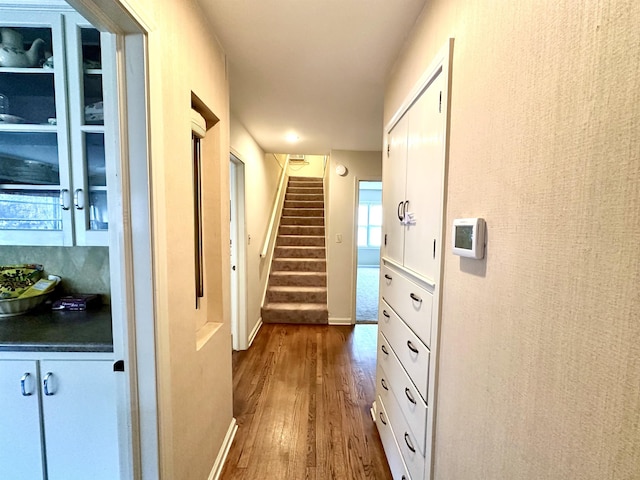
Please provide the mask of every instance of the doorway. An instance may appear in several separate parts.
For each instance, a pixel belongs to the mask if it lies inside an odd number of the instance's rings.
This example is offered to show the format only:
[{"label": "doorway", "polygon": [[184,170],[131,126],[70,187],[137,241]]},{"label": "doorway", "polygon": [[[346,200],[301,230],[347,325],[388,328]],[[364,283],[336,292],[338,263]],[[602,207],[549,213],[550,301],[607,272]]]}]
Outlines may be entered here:
[{"label": "doorway", "polygon": [[244,240],[245,236],[245,175],[244,164],[233,152],[230,156],[229,172],[230,176],[230,290],[231,297],[230,301],[232,341],[234,350],[247,350],[246,301],[246,245]]},{"label": "doorway", "polygon": [[360,180],[357,184],[357,232],[356,265],[357,269],[356,280],[356,323],[377,323],[378,313],[378,305],[381,237],[382,228],[382,182]]}]

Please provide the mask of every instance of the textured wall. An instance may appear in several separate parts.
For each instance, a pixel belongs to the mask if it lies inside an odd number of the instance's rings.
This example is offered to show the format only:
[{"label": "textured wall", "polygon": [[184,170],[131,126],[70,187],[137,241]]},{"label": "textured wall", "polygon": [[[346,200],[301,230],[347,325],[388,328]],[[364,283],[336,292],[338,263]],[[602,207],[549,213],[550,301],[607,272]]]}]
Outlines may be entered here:
[{"label": "textured wall", "polygon": [[[329,205],[330,215],[327,213],[326,224],[328,298],[329,322],[346,323],[355,322],[355,301],[356,249],[355,243],[356,207],[357,203],[356,192],[356,181],[361,180],[381,180],[381,170],[382,152],[333,150],[326,175],[330,178],[329,187]],[[335,173],[336,166],[341,164],[347,167],[349,173],[343,178]],[[342,235],[342,242],[337,244],[336,239],[337,234]]]},{"label": "textured wall", "polygon": [[476,0],[430,0],[390,78],[385,99],[385,122],[392,116],[407,92],[449,35],[455,37],[453,73],[446,241],[453,217],[483,216],[488,224],[487,258],[480,262],[452,256],[450,248],[445,251],[435,463],[435,479],[640,479],[640,250],[640,4],[636,0],[487,2]]}]

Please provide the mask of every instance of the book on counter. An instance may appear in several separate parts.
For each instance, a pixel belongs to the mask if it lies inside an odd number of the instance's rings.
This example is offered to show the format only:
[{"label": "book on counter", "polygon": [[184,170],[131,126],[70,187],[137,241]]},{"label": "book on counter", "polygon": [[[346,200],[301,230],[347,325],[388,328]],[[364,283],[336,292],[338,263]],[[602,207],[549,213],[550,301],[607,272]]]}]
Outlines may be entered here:
[{"label": "book on counter", "polygon": [[76,295],[65,296],[55,300],[52,304],[52,310],[75,311],[83,311],[98,306],[100,302],[98,294],[74,294]]}]

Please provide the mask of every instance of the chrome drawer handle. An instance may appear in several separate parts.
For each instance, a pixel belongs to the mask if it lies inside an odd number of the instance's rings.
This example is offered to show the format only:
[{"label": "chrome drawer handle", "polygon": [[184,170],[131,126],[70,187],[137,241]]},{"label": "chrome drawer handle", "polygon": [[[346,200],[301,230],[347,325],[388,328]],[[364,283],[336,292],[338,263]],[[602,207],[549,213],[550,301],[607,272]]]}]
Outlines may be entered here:
[{"label": "chrome drawer handle", "polygon": [[75,190],[74,195],[74,206],[75,206],[77,210],[83,210],[85,201],[84,197],[84,193],[82,189],[79,188]]},{"label": "chrome drawer handle", "polygon": [[408,399],[411,403],[415,405],[416,404],[416,400],[413,397],[408,387],[406,388],[405,389],[405,394]]},{"label": "chrome drawer handle", "polygon": [[410,440],[409,434],[406,431],[404,435],[405,442],[407,446],[410,450],[411,452],[415,453],[416,451]]},{"label": "chrome drawer handle", "polygon": [[59,201],[61,209],[66,211],[70,209],[69,202],[69,190],[67,189],[62,189],[61,188],[60,193]]},{"label": "chrome drawer handle", "polygon": [[414,293],[410,293],[410,295],[411,299],[417,302],[422,303],[422,299],[415,294]]},{"label": "chrome drawer handle", "polygon": [[49,389],[49,381],[53,375],[53,373],[52,372],[48,372],[45,376],[43,380],[44,392],[46,396],[53,396],[54,392],[53,391]]},{"label": "chrome drawer handle", "polygon": [[419,352],[419,350],[414,346],[410,340],[408,340],[407,343],[407,347],[414,353],[418,354]]},{"label": "chrome drawer handle", "polygon": [[384,389],[388,391],[389,390],[387,386],[384,378],[381,379],[381,384]]},{"label": "chrome drawer handle", "polygon": [[21,385],[21,392],[23,396],[31,396],[33,392],[27,392],[26,389],[26,382],[29,377],[30,377],[30,373],[27,372],[22,376],[20,381]]},{"label": "chrome drawer handle", "polygon": [[392,279],[392,277],[390,275],[386,274],[385,273],[384,278],[391,281]]},{"label": "chrome drawer handle", "polygon": [[388,355],[389,354],[384,344],[383,346],[382,344],[381,348],[382,352],[386,355]]},{"label": "chrome drawer handle", "polygon": [[390,316],[386,310],[383,310],[383,316],[387,317],[385,318],[390,318]]},{"label": "chrome drawer handle", "polygon": [[381,412],[379,412],[379,415],[381,420],[384,425],[387,425],[387,423],[384,419],[383,413]]}]

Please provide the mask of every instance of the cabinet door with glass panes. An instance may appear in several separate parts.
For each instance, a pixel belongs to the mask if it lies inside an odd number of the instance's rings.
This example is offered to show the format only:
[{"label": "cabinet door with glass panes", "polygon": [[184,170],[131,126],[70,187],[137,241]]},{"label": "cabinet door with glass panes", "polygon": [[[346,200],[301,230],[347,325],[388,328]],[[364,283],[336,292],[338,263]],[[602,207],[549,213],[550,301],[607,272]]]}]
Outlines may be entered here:
[{"label": "cabinet door with glass panes", "polygon": [[103,115],[100,34],[76,14],[9,11],[0,18],[2,45],[0,49],[0,245],[107,245],[107,213]]}]

